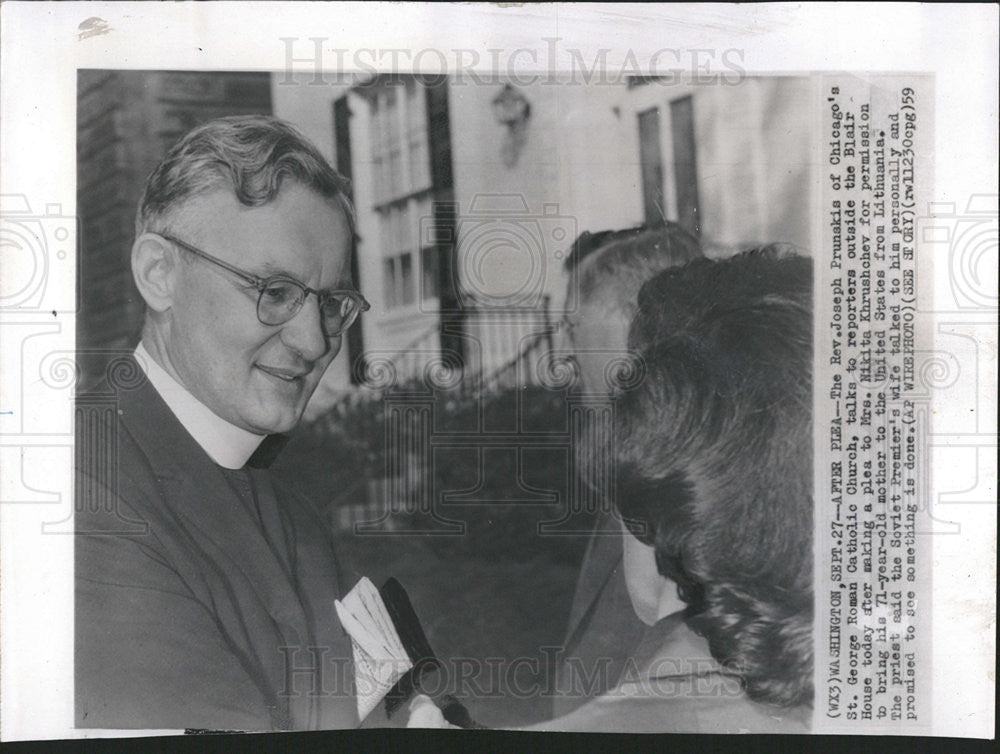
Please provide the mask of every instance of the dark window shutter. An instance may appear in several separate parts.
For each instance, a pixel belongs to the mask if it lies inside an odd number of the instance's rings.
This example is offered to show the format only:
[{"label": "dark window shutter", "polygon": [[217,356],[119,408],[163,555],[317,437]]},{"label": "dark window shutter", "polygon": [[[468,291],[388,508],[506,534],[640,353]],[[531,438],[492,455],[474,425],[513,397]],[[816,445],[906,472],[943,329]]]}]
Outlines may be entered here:
[{"label": "dark window shutter", "polygon": [[425,79],[429,146],[432,182],[435,192],[451,191],[453,187],[452,156],[448,102],[448,81],[436,78],[432,81]]},{"label": "dark window shutter", "polygon": [[[336,165],[338,171],[350,181],[353,177],[350,132],[350,111],[347,97],[343,96],[334,101],[333,107]],[[364,361],[363,316],[347,331],[347,354],[350,364],[349,373],[352,384],[359,384],[366,370]],[[355,286],[361,287],[356,243],[352,243],[350,266],[351,276]],[[353,201],[353,191],[349,190],[349,198]]]},{"label": "dark window shutter", "polygon": [[459,272],[457,254],[457,207],[453,200],[453,177],[450,123],[448,108],[448,81],[437,78],[425,78],[429,147],[433,193],[434,225],[438,258],[438,290],[440,313],[440,340],[442,350],[453,352],[464,361],[464,317],[458,293]]},{"label": "dark window shutter", "polygon": [[353,174],[351,156],[351,146],[349,120],[351,115],[347,97],[343,96],[333,102],[336,167],[341,174],[349,180],[353,180]]}]

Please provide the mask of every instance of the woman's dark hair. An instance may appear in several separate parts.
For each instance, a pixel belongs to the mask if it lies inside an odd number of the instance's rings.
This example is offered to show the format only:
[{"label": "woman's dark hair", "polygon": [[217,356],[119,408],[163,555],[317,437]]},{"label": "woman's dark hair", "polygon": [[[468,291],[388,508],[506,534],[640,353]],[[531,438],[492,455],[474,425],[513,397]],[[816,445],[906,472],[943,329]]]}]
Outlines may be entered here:
[{"label": "woman's dark hair", "polygon": [[664,272],[643,286],[629,344],[645,361],[646,378],[637,388],[621,395],[618,414],[619,508],[633,534],[654,547],[659,572],[678,583],[689,627],[706,637],[715,660],[742,678],[750,699],[785,706],[803,704],[812,699],[812,367],[812,269],[810,260],[775,245],[719,261],[703,259]]}]

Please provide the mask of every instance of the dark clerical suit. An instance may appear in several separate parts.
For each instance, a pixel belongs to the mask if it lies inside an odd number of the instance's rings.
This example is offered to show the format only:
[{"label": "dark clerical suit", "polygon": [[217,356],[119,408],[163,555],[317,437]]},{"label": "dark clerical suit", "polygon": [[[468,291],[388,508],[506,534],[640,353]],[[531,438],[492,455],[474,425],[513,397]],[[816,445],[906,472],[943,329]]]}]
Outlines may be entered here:
[{"label": "dark clerical suit", "polygon": [[556,693],[553,703],[553,715],[559,717],[615,686],[619,680],[626,663],[644,636],[646,627],[636,616],[627,591],[624,575],[622,535],[619,517],[613,512],[602,512],[598,517],[583,560],[573,599],[564,651],[558,659]]},{"label": "dark clerical suit", "polygon": [[144,377],[135,384],[104,395],[117,396],[117,404],[95,408],[89,396],[78,396],[78,464],[76,520],[76,720],[78,727],[243,730],[300,729],[354,727],[358,724],[349,639],[337,619],[333,602],[341,592],[338,567],[326,528],[312,505],[261,468],[226,469],[214,463],[173,414],[154,387]]}]

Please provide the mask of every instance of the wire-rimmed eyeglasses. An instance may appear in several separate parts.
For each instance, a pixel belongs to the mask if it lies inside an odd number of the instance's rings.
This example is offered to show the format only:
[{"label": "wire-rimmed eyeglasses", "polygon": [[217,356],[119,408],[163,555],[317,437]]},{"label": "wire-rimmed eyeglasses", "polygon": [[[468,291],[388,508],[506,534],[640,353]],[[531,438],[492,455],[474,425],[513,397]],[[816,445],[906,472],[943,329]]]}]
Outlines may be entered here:
[{"label": "wire-rimmed eyeglasses", "polygon": [[301,309],[309,293],[316,294],[319,304],[320,317],[325,337],[330,338],[339,336],[353,324],[361,313],[370,310],[370,304],[360,292],[347,289],[317,291],[292,278],[283,275],[262,278],[240,269],[202,250],[166,233],[156,234],[185,250],[238,276],[258,289],[257,318],[263,325],[276,326],[288,323]]}]

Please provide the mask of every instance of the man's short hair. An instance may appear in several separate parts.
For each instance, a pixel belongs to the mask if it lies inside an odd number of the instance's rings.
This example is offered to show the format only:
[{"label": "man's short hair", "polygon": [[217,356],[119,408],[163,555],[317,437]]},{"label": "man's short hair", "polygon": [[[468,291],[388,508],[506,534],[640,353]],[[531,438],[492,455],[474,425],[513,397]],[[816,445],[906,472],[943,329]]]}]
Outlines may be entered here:
[{"label": "man's short hair", "polygon": [[699,240],[675,222],[664,221],[659,223],[624,230],[583,233],[574,243],[564,265],[568,271],[576,270],[575,280],[580,301],[598,298],[607,304],[612,311],[617,310],[630,319],[635,311],[637,293],[644,282],[663,270],[702,257]]},{"label": "man's short hair", "polygon": [[354,209],[348,197],[349,183],[299,131],[285,121],[270,116],[250,115],[224,117],[210,121],[192,130],[174,145],[148,178],[136,215],[136,235],[157,230],[162,219],[189,199],[200,194],[220,189],[231,189],[242,204],[249,207],[264,206],[276,197],[285,179],[291,179],[340,204],[346,213],[352,236],[355,231]]},{"label": "man's short hair", "polygon": [[720,261],[701,260],[664,272],[644,285],[629,340],[644,359],[646,375],[640,386],[622,396],[618,412],[618,509],[635,535],[654,548],[659,573],[675,581],[687,605],[687,625],[707,638],[713,657],[741,678],[751,698],[781,706],[804,704],[812,699],[812,296],[812,261],[782,248],[768,247]]}]

